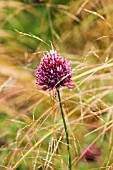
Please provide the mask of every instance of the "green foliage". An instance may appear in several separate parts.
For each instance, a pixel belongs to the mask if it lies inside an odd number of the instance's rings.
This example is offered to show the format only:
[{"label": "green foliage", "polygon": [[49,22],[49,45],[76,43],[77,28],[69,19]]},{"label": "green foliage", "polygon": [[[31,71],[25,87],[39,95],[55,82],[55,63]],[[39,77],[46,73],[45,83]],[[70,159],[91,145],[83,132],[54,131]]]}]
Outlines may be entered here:
[{"label": "green foliage", "polygon": [[[101,169],[113,169],[113,127],[113,77],[113,45],[112,41],[113,19],[113,3],[111,0],[107,1],[103,0],[31,0],[1,0],[0,3],[0,86],[0,169],[33,170],[48,170],[52,169],[56,170],[67,169],[67,161],[65,137],[61,115],[59,108],[58,99],[54,97],[54,92],[45,91],[41,91],[39,86],[35,84],[35,70],[45,52],[51,50],[51,44],[64,58],[68,59],[74,71],[73,80],[75,87],[71,90],[64,88],[61,91],[63,102],[63,106],[67,119],[70,136],[73,164],[73,170],[87,170],[96,168]],[[84,150],[91,144],[102,150],[98,161],[94,160],[91,162],[82,158]]]}]

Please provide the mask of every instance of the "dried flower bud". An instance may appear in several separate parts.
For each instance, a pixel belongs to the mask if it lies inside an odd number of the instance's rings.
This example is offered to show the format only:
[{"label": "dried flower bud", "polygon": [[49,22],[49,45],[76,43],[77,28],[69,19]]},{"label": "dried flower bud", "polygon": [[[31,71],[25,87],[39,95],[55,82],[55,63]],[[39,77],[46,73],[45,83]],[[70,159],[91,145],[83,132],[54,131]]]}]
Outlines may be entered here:
[{"label": "dried flower bud", "polygon": [[52,90],[54,88],[61,88],[63,86],[68,86],[68,88],[72,88],[73,87],[73,83],[71,83],[72,74],[72,70],[67,60],[65,60],[59,55],[58,55],[56,51],[52,50],[43,57],[41,61],[39,66],[37,67],[35,75],[36,75],[36,84],[43,86],[42,89],[43,90],[48,90],[46,89]]}]

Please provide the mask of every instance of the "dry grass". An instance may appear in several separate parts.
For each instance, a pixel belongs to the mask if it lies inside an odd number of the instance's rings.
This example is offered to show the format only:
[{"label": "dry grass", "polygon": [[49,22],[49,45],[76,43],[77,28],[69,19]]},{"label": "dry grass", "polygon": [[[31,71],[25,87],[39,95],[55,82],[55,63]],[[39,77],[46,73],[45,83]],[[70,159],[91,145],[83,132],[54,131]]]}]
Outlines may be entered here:
[{"label": "dry grass", "polygon": [[[34,73],[37,65],[45,52],[51,49],[51,41],[54,47],[64,58],[68,59],[74,70],[73,81],[75,86],[71,91],[64,87],[61,91],[67,123],[70,133],[70,137],[72,152],[73,166],[73,170],[90,170],[98,169],[113,170],[113,80],[113,18],[113,4],[112,0],[81,0],[75,1],[71,0],[55,1],[17,0],[13,1],[9,0],[1,0],[0,3],[0,64],[0,147],[0,169],[21,170],[61,170],[67,169],[67,159],[65,137],[58,101],[54,96],[53,92],[42,92],[35,83]],[[98,161],[94,160],[90,162],[82,158],[85,151],[92,145],[102,150]]]}]

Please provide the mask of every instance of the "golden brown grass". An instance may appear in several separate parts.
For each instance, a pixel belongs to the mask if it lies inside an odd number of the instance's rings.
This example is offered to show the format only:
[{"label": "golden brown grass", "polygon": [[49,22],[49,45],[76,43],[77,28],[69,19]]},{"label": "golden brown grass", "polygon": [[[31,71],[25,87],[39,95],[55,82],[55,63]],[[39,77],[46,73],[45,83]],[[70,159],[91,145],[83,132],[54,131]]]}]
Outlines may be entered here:
[{"label": "golden brown grass", "polygon": [[[68,59],[74,70],[73,81],[76,85],[71,91],[64,87],[61,91],[66,118],[70,133],[70,137],[72,152],[73,166],[73,170],[80,170],[99,169],[112,170],[113,166],[113,106],[113,41],[113,4],[112,0],[81,0],[75,1],[71,0],[57,1],[48,0],[44,1],[21,1],[1,0],[0,3],[0,63],[0,169],[35,170],[39,169],[48,170],[60,170],[67,169],[67,158],[65,136],[57,98],[54,98],[53,93],[41,91],[35,83],[35,79],[34,74],[36,67],[44,53],[51,49],[44,42],[51,46],[51,42],[56,50],[65,58]],[[99,161],[88,162],[82,158],[83,154],[92,144],[101,149],[101,153]],[[21,36],[19,32],[22,32]]]}]

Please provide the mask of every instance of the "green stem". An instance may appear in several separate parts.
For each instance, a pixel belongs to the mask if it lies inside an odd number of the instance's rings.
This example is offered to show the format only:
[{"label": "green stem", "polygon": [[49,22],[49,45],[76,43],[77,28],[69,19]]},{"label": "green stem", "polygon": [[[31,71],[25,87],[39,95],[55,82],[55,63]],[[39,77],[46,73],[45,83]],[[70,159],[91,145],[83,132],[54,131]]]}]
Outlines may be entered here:
[{"label": "green stem", "polygon": [[68,152],[68,165],[70,170],[72,170],[72,164],[71,161],[72,163],[71,158],[71,153],[70,149],[69,136],[67,127],[65,119],[65,116],[63,111],[61,99],[59,90],[57,90],[59,102],[62,116],[64,127],[66,135],[67,148]]}]

